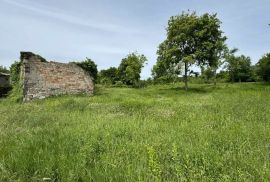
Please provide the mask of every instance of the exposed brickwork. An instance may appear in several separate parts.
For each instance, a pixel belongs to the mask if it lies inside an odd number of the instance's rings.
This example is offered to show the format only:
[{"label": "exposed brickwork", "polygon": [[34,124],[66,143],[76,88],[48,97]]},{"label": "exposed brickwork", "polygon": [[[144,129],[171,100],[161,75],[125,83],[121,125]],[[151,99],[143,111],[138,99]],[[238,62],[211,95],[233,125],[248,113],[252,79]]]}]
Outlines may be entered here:
[{"label": "exposed brickwork", "polygon": [[74,63],[67,64],[54,62],[45,62],[45,60],[39,56],[29,52],[21,52],[21,57],[22,65],[21,76],[23,85],[23,89],[24,101],[29,101],[35,99],[41,99],[45,98],[49,96],[65,94],[79,94],[83,93],[88,94],[92,94],[94,89],[94,85],[93,80],[88,73]]}]

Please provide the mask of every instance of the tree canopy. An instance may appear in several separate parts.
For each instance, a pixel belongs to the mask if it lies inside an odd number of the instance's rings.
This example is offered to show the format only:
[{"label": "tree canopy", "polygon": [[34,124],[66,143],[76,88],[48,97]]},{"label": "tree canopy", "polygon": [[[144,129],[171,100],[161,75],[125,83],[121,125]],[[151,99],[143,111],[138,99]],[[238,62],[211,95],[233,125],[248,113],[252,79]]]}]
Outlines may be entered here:
[{"label": "tree canopy", "polygon": [[260,76],[262,80],[267,81],[269,82],[270,80],[270,53],[269,53],[265,55],[259,60],[259,61],[256,66],[257,68],[257,74]]},{"label": "tree canopy", "polygon": [[123,58],[120,64],[118,69],[119,77],[122,82],[127,85],[135,85],[140,79],[140,74],[142,69],[144,65],[147,61],[147,59],[144,55],[140,55],[137,53],[130,53],[132,54],[128,54],[125,58]]},{"label": "tree canopy", "polygon": [[9,70],[5,67],[0,65],[0,73],[9,73]]},{"label": "tree canopy", "polygon": [[105,69],[100,71],[98,75],[99,79],[98,77],[100,83],[104,83],[115,84],[117,80],[118,81],[119,81],[118,70],[116,67],[109,67],[111,68]]},{"label": "tree canopy", "polygon": [[190,66],[194,64],[197,65],[208,65],[217,69],[219,60],[222,55],[223,49],[224,51],[226,37],[225,37],[220,29],[221,21],[217,18],[217,14],[211,15],[207,13],[199,17],[195,12],[189,13],[191,12],[186,13],[184,11],[181,15],[173,16],[169,19],[168,23],[167,32],[167,37],[165,41],[161,43],[157,52],[158,56],[157,65],[153,69],[154,75],[159,76],[168,72],[170,67],[177,67],[179,70],[182,64],[184,68],[185,88],[187,89],[187,77]]},{"label": "tree canopy", "polygon": [[230,51],[229,52],[226,57],[226,64],[225,68],[227,68],[229,75],[229,80],[232,82],[238,81],[241,82],[253,81],[254,78],[253,71],[251,64],[251,60],[250,57],[247,57],[243,55],[239,56],[235,56],[234,54],[237,50],[238,49],[234,49]]}]

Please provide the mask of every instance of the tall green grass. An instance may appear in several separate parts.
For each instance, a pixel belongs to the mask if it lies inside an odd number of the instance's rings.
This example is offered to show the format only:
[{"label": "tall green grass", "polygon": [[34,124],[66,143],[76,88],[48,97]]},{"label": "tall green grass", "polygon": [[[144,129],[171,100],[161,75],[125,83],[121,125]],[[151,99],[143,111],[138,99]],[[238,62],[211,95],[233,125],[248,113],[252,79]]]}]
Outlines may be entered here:
[{"label": "tall green grass", "polygon": [[182,89],[182,85],[157,85],[141,89],[123,88],[99,88],[95,96],[69,96],[55,97],[29,103],[21,104],[5,99],[0,100],[0,181],[87,181],[270,181],[270,86],[261,84],[221,84],[216,87],[209,85],[197,85],[193,84],[187,93]]}]

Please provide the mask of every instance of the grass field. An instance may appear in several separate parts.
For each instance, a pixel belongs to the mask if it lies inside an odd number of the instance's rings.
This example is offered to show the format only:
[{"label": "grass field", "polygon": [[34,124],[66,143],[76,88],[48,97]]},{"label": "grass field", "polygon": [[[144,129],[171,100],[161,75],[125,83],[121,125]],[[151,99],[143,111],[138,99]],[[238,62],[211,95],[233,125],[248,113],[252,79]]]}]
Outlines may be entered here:
[{"label": "grass field", "polygon": [[93,181],[214,181],[270,181],[270,85],[248,83],[250,84],[218,84],[216,88],[211,85],[192,85],[187,94],[180,84],[176,85],[151,86],[142,89],[120,88],[105,88],[99,87],[95,96],[91,97],[83,96],[68,96],[56,97],[24,104],[14,103],[6,99],[0,100],[0,181]]}]

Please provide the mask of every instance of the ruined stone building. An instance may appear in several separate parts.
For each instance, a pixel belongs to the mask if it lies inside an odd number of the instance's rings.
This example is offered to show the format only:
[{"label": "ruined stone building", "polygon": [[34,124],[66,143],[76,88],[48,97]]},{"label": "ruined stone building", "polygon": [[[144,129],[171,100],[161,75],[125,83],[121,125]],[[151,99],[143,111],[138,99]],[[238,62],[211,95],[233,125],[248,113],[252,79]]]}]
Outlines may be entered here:
[{"label": "ruined stone building", "polygon": [[94,89],[94,85],[93,78],[84,70],[80,67],[73,63],[67,63],[69,64],[54,62],[48,62],[43,58],[30,52],[21,52],[21,64],[22,62],[21,71],[21,80],[23,87],[23,95],[24,101],[29,101],[35,99],[42,99],[51,96],[65,94],[92,94]]},{"label": "ruined stone building", "polygon": [[0,71],[0,97],[7,95],[8,93],[11,89],[10,79],[10,75],[6,73],[1,73]]},{"label": "ruined stone building", "polygon": [[0,71],[0,87],[9,87],[10,85],[10,74],[5,73],[1,73]]}]

